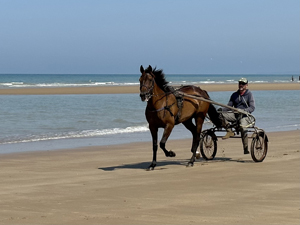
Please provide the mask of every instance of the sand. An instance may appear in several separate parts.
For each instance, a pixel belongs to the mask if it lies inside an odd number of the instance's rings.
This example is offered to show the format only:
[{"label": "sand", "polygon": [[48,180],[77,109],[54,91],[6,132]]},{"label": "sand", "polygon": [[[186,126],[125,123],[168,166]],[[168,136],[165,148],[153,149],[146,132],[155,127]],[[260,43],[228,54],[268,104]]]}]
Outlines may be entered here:
[{"label": "sand", "polygon": [[[200,159],[191,167],[185,167],[190,157],[191,139],[183,140],[169,140],[166,147],[177,153],[176,158],[166,158],[161,150],[158,151],[158,165],[154,171],[146,171],[152,160],[151,137],[149,132],[149,142],[73,149],[4,154],[0,154],[0,224],[140,224],[273,224],[300,224],[300,130],[294,131],[268,133],[269,139],[269,149],[266,159],[260,163],[253,162],[251,156],[243,154],[241,139],[218,140],[218,152],[215,159],[211,161]],[[139,86],[117,87],[54,88],[32,89],[0,89],[0,94],[91,94],[114,93],[139,93]],[[288,83],[286,84],[249,84],[250,90],[299,90],[300,83]],[[235,91],[236,85],[200,85],[206,91]]]},{"label": "sand", "polygon": [[150,132],[148,143],[134,143],[115,146],[89,147],[76,149],[6,154],[0,155],[0,224],[148,224],[288,224],[299,224],[300,218],[300,130],[294,131],[268,133],[269,139],[269,149],[266,159],[260,163],[253,162],[251,156],[243,154],[241,140],[236,138],[218,141],[218,152],[215,159],[209,162],[199,158],[193,168],[185,166],[191,155],[190,151],[191,139],[183,140],[171,140],[167,142],[167,148],[176,152],[177,156],[173,158],[166,158],[162,151],[158,151],[158,165],[154,171],[145,171],[150,164],[152,156]]},{"label": "sand", "polygon": [[[108,94],[131,93],[139,93],[139,85],[133,86],[115,86],[81,87],[74,87],[52,88],[20,88],[4,89],[0,89],[0,95],[38,95],[61,94]],[[250,83],[248,88],[251,90],[300,90],[300,85],[299,81],[294,83]],[[237,84],[198,84],[201,88],[209,92],[216,91],[232,91],[237,90]]]}]

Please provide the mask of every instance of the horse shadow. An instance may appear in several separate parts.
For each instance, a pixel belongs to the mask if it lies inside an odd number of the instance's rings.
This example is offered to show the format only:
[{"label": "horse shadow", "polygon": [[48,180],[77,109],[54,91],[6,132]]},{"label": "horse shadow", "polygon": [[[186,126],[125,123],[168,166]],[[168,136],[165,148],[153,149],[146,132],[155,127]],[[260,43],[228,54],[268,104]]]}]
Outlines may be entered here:
[{"label": "horse shadow", "polygon": [[[143,162],[127,164],[120,165],[116,166],[105,167],[101,167],[97,168],[100,170],[107,171],[113,171],[119,169],[138,169],[147,170],[147,169],[151,163],[150,161],[146,161],[148,162]],[[202,159],[196,159],[195,164],[199,163],[204,164],[208,164],[222,162],[228,162],[247,163],[251,163],[252,161],[240,159],[234,159],[226,157],[217,157],[212,160],[207,161],[207,160],[200,158]],[[157,162],[157,167],[156,165],[155,170],[159,170],[168,169],[165,167],[171,165],[182,166],[186,166],[189,160],[190,159],[185,159],[187,160],[168,160]]]},{"label": "horse shadow", "polygon": [[234,159],[227,157],[216,157],[212,160],[206,160],[202,159],[197,161],[199,161],[210,163],[226,162],[230,162],[243,163],[250,163],[254,162],[251,160],[247,160],[239,158],[240,159]]},{"label": "horse shadow", "polygon": [[[145,162],[143,162],[128,164],[118,165],[120,166],[102,167],[98,168],[98,169],[106,171],[113,171],[117,169],[141,169],[146,170],[149,166],[152,163],[149,161]],[[184,164],[186,161],[181,160],[183,161],[163,161],[157,162],[157,167],[156,165],[155,170],[158,170],[165,169],[167,168],[162,168],[169,165],[184,165]]]}]

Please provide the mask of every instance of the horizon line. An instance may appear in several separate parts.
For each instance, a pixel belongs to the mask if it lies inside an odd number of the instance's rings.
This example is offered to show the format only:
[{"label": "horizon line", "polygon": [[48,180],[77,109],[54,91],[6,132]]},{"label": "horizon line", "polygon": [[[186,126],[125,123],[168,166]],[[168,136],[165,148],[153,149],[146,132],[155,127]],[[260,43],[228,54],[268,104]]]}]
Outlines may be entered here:
[{"label": "horizon line", "polygon": [[[272,73],[165,73],[165,75],[300,75],[300,72],[279,72],[276,72]],[[138,75],[141,73],[0,73],[0,75]]]}]

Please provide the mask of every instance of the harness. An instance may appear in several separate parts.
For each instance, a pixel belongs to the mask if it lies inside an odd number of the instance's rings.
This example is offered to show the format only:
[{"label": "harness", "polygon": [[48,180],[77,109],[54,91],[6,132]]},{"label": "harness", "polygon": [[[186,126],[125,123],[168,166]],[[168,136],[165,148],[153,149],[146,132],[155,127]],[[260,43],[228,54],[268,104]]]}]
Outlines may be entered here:
[{"label": "harness", "polygon": [[168,106],[167,105],[159,109],[155,110],[151,110],[147,109],[151,112],[158,112],[163,110],[167,110],[171,115],[171,116],[175,116],[174,115],[170,109],[175,103],[172,104]]},{"label": "harness", "polygon": [[[163,107],[159,109],[153,110],[149,110],[147,107],[146,109],[151,112],[158,112],[163,110],[167,110],[173,118],[174,116],[175,118],[175,123],[178,123],[180,116],[181,118],[181,113],[183,105],[183,94],[180,93],[175,90],[174,87],[173,87],[166,85],[165,85],[163,89],[165,93],[164,94],[166,97],[166,106]],[[176,104],[174,103],[168,106],[168,94],[171,93],[175,96],[178,109],[178,111],[176,115],[173,114],[171,110],[171,107]],[[154,80],[152,81],[152,85],[149,87],[143,84],[141,84],[140,90],[142,86],[143,87],[146,87],[147,93],[146,91],[145,96],[149,99],[154,96],[154,95],[154,94],[150,92],[153,90],[154,86]],[[149,74],[152,76],[153,76],[153,74]],[[165,117],[165,113],[164,111],[164,115]],[[155,96],[159,96],[157,95],[155,95]]]},{"label": "harness", "polygon": [[[166,97],[166,106],[163,107],[159,109],[155,110],[150,110],[147,108],[150,112],[158,112],[164,110],[168,111],[172,117],[175,117],[175,123],[178,123],[179,119],[180,119],[183,105],[183,101],[184,101],[183,95],[176,91],[173,87],[169,86],[165,87],[169,89],[170,90],[165,90],[169,92],[165,93]],[[176,102],[172,103],[174,104],[168,105],[168,94],[171,93],[175,96],[178,109],[178,111],[176,115],[173,114],[171,110],[171,107],[176,104],[174,103]],[[165,113],[164,111],[164,115],[165,117]]]}]

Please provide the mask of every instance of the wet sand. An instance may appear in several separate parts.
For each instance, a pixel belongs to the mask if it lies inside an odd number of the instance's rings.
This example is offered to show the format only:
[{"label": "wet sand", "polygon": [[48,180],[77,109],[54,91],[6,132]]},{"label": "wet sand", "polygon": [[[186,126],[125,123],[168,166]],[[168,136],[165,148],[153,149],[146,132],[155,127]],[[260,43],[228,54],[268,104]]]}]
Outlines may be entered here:
[{"label": "wet sand", "polygon": [[175,158],[166,158],[162,151],[158,150],[158,164],[154,172],[145,170],[152,160],[151,139],[149,133],[149,142],[143,143],[135,143],[112,146],[88,147],[77,149],[33,152],[5,154],[0,155],[0,224],[140,224],[275,224],[299,224],[300,218],[300,146],[300,130],[294,131],[269,133],[269,149],[266,159],[260,163],[254,163],[250,155],[243,155],[241,140],[236,138],[218,141],[218,152],[214,161],[206,161],[200,158],[192,168],[185,166],[191,155],[190,151],[191,139],[183,140],[170,140],[167,144],[167,148],[173,150],[177,154]]},{"label": "wet sand", "polygon": [[[132,93],[139,93],[139,86],[137,85],[135,86],[106,86],[100,87],[102,86],[94,87],[75,87],[53,88],[24,88],[4,89],[0,89],[0,95],[38,95],[61,94],[109,94]],[[251,90],[300,90],[300,83],[293,83],[250,83],[248,88]],[[237,84],[198,84],[201,88],[209,92],[218,91],[233,91],[237,89]]]}]

